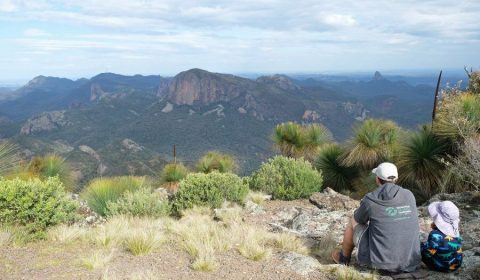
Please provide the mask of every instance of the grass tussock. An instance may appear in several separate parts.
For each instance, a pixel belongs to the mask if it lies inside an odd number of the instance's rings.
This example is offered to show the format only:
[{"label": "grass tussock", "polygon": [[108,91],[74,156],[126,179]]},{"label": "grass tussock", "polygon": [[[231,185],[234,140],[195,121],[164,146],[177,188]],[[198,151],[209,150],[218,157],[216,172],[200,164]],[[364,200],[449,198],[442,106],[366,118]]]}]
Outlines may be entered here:
[{"label": "grass tussock", "polygon": [[13,241],[14,237],[12,233],[12,232],[5,228],[6,229],[1,229],[0,227],[0,247],[2,247],[10,245]]},{"label": "grass tussock", "polygon": [[151,252],[159,246],[164,239],[161,233],[157,233],[153,231],[148,231],[146,232],[142,230],[138,230],[126,238],[124,242],[125,249],[135,256],[143,255],[147,254]]},{"label": "grass tussock", "polygon": [[96,251],[91,255],[82,259],[83,264],[86,269],[90,270],[94,270],[99,269],[104,267],[110,262],[113,257],[113,251],[107,252],[109,253],[102,251]]},{"label": "grass tussock", "polygon": [[292,234],[288,233],[281,233],[277,235],[272,235],[274,239],[273,240],[274,246],[278,249],[284,251],[289,251],[298,253],[304,255],[308,255],[310,252],[309,248],[305,245],[304,241],[298,237]]},{"label": "grass tussock", "polygon": [[269,196],[266,194],[262,192],[260,192],[250,191],[247,196],[246,200],[249,201],[251,201],[259,205],[262,205],[267,201]]},{"label": "grass tussock", "polygon": [[327,272],[334,274],[337,280],[374,280],[379,279],[377,274],[375,272],[373,273],[361,273],[353,268],[347,266],[337,265],[332,267],[334,268],[329,268]]},{"label": "grass tussock", "polygon": [[239,244],[237,249],[241,255],[251,260],[257,261],[264,260],[269,258],[272,252],[272,248],[266,245],[269,243],[271,235],[267,232],[263,230],[254,228],[250,226],[246,225],[241,225],[235,230],[238,232]]},{"label": "grass tussock", "polygon": [[66,244],[77,241],[77,240],[81,240],[85,237],[87,233],[87,229],[74,225],[73,226],[67,225],[60,225],[53,228],[49,229],[47,234],[48,240],[59,243]]}]

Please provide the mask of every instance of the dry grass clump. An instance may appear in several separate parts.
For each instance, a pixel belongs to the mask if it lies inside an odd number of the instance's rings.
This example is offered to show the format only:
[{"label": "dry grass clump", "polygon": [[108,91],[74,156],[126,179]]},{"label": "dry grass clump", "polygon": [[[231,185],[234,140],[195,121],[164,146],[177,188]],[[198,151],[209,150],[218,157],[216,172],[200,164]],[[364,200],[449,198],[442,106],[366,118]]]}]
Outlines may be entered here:
[{"label": "dry grass clump", "polygon": [[125,249],[131,253],[136,256],[147,254],[151,252],[159,246],[164,239],[161,233],[157,233],[153,231],[143,231],[143,229],[134,232],[125,239],[124,243]]},{"label": "dry grass clump", "polygon": [[251,260],[258,261],[268,259],[272,252],[272,249],[269,247],[267,245],[271,239],[271,234],[264,230],[255,228],[251,226],[245,225],[239,225],[233,230],[238,233],[239,245],[236,247],[241,255]]},{"label": "dry grass clump", "polygon": [[269,199],[269,195],[265,194],[266,193],[260,192],[250,191],[247,196],[246,200],[248,201],[248,200],[253,202],[259,205],[261,205],[265,203],[265,201]]},{"label": "dry grass clump", "polygon": [[215,218],[219,220],[228,225],[230,225],[236,223],[242,222],[243,214],[243,208],[235,204],[230,205],[229,203],[225,202],[222,207],[222,208],[214,210],[214,214]]},{"label": "dry grass clump", "polygon": [[145,217],[115,216],[106,223],[92,230],[88,236],[88,241],[96,245],[99,245],[106,248],[121,247],[132,253],[135,256],[146,254],[152,251],[160,245],[166,238],[166,233],[171,231],[173,221],[168,218],[153,219]]},{"label": "dry grass clump", "polygon": [[354,269],[354,268],[342,265],[327,265],[329,266],[324,266],[323,271],[335,275],[335,279],[340,280],[374,280],[379,279],[378,275],[376,272],[370,273],[362,273]]},{"label": "dry grass clump", "polygon": [[194,208],[184,212],[182,218],[174,226],[173,231],[177,236],[180,245],[194,260],[192,267],[197,270],[208,271],[216,269],[215,255],[215,251],[220,250],[228,250],[229,245],[227,236],[224,236],[224,232],[220,229],[212,219],[210,209],[206,210],[205,208]]},{"label": "dry grass clump", "polygon": [[84,228],[74,225],[71,226],[67,225],[60,225],[55,227],[48,230],[47,235],[49,240],[60,243],[65,244],[73,242],[79,240],[83,239],[86,235],[88,231]]},{"label": "dry grass clump", "polygon": [[103,251],[97,251],[88,257],[83,258],[82,261],[84,266],[89,270],[93,270],[105,267],[107,263],[109,263],[113,257],[113,249],[112,251],[108,253]]},{"label": "dry grass clump", "polygon": [[308,255],[310,252],[309,248],[305,245],[304,241],[298,237],[292,234],[288,233],[279,233],[281,234],[272,235],[273,239],[274,246],[279,249],[283,251],[289,251],[294,252],[305,255]]},{"label": "dry grass clump", "polygon": [[215,256],[216,252],[224,252],[235,248],[243,256],[249,259],[257,261],[268,258],[271,254],[273,246],[276,246],[275,239],[272,234],[262,229],[247,225],[242,220],[242,209],[235,205],[231,206],[225,205],[223,209],[217,209],[216,216],[220,221],[218,222],[214,220],[210,209],[200,208],[195,208],[184,212],[182,218],[174,226],[173,230],[176,235],[180,245],[188,254],[194,258],[192,266],[195,270],[209,271],[214,270],[217,266]]},{"label": "dry grass clump", "polygon": [[6,246],[12,243],[14,239],[12,232],[7,229],[4,229],[0,228],[0,247]]}]

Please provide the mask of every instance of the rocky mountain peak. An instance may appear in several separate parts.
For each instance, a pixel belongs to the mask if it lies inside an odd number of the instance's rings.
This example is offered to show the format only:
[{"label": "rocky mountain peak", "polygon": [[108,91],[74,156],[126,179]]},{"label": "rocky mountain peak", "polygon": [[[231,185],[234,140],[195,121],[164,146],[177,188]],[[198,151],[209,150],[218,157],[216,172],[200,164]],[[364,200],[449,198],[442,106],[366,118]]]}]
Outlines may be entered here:
[{"label": "rocky mountain peak", "polygon": [[268,84],[273,85],[285,90],[297,90],[301,88],[293,82],[288,76],[279,74],[275,74],[276,75],[267,76],[263,76],[259,77],[256,81],[260,83]]},{"label": "rocky mountain peak", "polygon": [[380,80],[385,80],[385,79],[379,71],[375,71],[373,79],[377,81]]},{"label": "rocky mountain peak", "polygon": [[190,105],[197,104],[206,105],[217,102],[227,102],[239,96],[245,88],[244,85],[248,86],[249,83],[253,83],[253,81],[231,75],[213,73],[200,69],[193,69],[179,73],[173,78],[165,88],[160,95],[166,96],[171,102],[177,105]]}]

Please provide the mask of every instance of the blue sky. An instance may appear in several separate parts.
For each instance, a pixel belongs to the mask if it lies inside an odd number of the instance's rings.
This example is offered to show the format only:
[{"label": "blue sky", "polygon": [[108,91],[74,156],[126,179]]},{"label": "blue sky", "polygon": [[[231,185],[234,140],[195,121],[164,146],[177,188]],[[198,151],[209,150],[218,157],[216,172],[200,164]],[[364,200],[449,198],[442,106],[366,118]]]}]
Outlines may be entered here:
[{"label": "blue sky", "polygon": [[175,1],[73,0],[69,1],[45,0],[26,1],[0,0],[0,81],[27,79],[40,74],[73,78],[88,77],[105,71],[126,74],[152,74],[171,75],[180,71],[196,67],[218,72],[238,73],[247,72],[277,73],[376,70],[461,68],[465,65],[480,68],[480,1],[408,0],[396,1],[348,0],[340,1],[302,0],[292,1],[258,0],[228,1]]}]

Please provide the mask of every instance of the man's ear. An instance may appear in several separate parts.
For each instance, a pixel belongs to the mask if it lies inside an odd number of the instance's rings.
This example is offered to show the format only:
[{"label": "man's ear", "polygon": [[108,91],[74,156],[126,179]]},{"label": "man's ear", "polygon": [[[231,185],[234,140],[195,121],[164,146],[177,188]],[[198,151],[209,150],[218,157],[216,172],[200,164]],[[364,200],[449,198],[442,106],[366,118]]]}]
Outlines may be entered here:
[{"label": "man's ear", "polygon": [[379,186],[381,185],[381,184],[379,180],[378,176],[376,176],[375,179],[376,184]]}]

